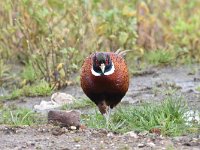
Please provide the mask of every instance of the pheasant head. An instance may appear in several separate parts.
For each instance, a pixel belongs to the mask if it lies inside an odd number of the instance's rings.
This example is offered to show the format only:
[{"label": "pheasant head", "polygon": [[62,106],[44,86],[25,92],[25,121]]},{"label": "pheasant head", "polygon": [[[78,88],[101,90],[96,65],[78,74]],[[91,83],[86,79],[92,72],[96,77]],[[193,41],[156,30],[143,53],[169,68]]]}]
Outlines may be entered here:
[{"label": "pheasant head", "polygon": [[91,70],[93,75],[98,76],[109,75],[113,73],[114,73],[115,67],[114,69],[114,65],[109,55],[109,53],[104,53],[98,52],[100,53],[95,53],[94,57],[93,55],[92,65],[93,63]]}]

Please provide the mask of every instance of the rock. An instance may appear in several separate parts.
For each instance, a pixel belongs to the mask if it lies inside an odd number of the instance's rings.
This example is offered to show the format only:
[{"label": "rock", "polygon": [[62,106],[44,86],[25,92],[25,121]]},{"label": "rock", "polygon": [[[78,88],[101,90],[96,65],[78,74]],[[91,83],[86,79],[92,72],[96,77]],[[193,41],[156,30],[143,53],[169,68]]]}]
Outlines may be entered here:
[{"label": "rock", "polygon": [[39,105],[35,105],[34,108],[35,111],[42,111],[49,110],[61,107],[62,105],[55,103],[54,103],[51,101],[44,101],[42,100]]},{"label": "rock", "polygon": [[199,143],[193,142],[186,142],[184,143],[183,144],[183,145],[188,146],[199,146]]},{"label": "rock", "polygon": [[58,136],[61,135],[65,133],[65,130],[62,128],[54,128],[52,129],[52,133],[54,136]]},{"label": "rock", "polygon": [[72,95],[64,93],[58,92],[54,93],[51,97],[51,101],[60,105],[69,104],[73,103],[73,102],[75,99]]},{"label": "rock", "polygon": [[145,144],[144,143],[140,143],[137,145],[140,149],[141,148],[145,147]]},{"label": "rock", "polygon": [[80,125],[79,129],[83,130],[87,128],[86,126],[82,124],[83,125]]},{"label": "rock", "polygon": [[115,135],[111,132],[107,134],[107,137],[113,137]]},{"label": "rock", "polygon": [[70,126],[71,131],[72,130],[76,130],[78,128],[75,126]]},{"label": "rock", "polygon": [[62,127],[69,127],[74,126],[78,128],[79,128],[80,124],[80,112],[78,111],[73,110],[69,111],[61,111],[51,110],[53,111],[49,111],[48,116],[48,122],[54,124],[54,125],[58,125]]},{"label": "rock", "polygon": [[31,141],[29,141],[25,143],[29,146],[35,146],[35,142]]},{"label": "rock", "polygon": [[48,129],[43,128],[39,128],[38,131],[43,133],[48,132],[49,132]]},{"label": "rock", "polygon": [[80,144],[76,144],[75,147],[80,147],[81,145]]},{"label": "rock", "polygon": [[58,92],[56,93],[54,93],[51,97],[51,101],[44,101],[42,100],[39,105],[35,105],[34,108],[35,111],[41,111],[50,110],[62,107],[65,104],[71,104],[75,99],[72,95],[64,93]]},{"label": "rock", "polygon": [[146,144],[147,146],[151,147],[155,147],[155,144],[152,142],[150,142]]},{"label": "rock", "polygon": [[191,125],[195,122],[199,124],[200,124],[200,122],[199,111],[197,110],[193,111],[195,110],[191,110],[187,111],[185,114],[184,112],[184,116],[183,116],[186,122],[186,126],[187,125],[193,126]]},{"label": "rock", "polygon": [[194,82],[199,82],[200,80],[200,78],[196,77],[194,78]]},{"label": "rock", "polygon": [[143,131],[138,134],[140,136],[144,136],[150,133],[148,132],[150,131]]},{"label": "rock", "polygon": [[154,133],[158,135],[161,135],[161,129],[159,128],[154,128],[150,129],[149,133],[150,131],[150,133]]},{"label": "rock", "polygon": [[173,140],[177,142],[179,142],[185,139],[184,138],[183,136],[179,136],[177,137],[173,137]]},{"label": "rock", "polygon": [[130,132],[125,133],[125,135],[135,138],[138,138],[137,132],[136,134],[134,131],[130,131]]}]

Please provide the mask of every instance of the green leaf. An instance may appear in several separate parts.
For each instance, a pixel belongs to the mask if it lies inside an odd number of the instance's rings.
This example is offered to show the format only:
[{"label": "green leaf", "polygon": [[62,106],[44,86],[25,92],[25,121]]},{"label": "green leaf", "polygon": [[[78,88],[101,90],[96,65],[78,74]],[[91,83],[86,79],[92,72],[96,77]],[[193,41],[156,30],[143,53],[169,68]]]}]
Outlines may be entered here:
[{"label": "green leaf", "polygon": [[119,37],[119,39],[120,45],[124,45],[126,42],[129,36],[129,34],[125,32],[120,32]]}]

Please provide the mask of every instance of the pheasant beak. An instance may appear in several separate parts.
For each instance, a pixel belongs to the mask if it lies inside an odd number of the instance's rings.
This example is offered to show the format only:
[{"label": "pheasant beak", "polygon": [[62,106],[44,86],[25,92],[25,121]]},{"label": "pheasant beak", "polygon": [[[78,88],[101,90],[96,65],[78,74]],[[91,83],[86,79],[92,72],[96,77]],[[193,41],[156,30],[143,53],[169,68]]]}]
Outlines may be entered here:
[{"label": "pheasant beak", "polygon": [[100,68],[102,72],[103,74],[105,70],[105,64],[103,62],[100,66]]}]

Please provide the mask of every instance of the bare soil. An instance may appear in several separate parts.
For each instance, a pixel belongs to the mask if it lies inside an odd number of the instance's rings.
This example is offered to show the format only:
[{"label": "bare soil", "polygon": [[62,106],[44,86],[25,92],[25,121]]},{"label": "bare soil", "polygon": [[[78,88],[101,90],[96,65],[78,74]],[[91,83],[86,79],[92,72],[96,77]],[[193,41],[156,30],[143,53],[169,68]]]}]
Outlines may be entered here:
[{"label": "bare soil", "polygon": [[133,137],[129,135],[122,135],[109,132],[104,129],[100,130],[88,129],[81,130],[71,131],[64,128],[55,127],[48,125],[32,127],[15,127],[1,126],[0,128],[1,142],[0,149],[4,150],[9,149],[51,149],[64,150],[81,149],[85,150],[92,149],[96,150],[103,149],[108,149],[112,150],[117,149],[121,150],[132,149],[168,149],[172,148],[177,149],[183,149],[192,150],[190,149],[198,150],[200,145],[200,140],[196,137],[190,137],[186,136],[173,138],[157,136],[153,134],[148,134],[146,135],[140,134]]},{"label": "bare soil", "polygon": [[[132,149],[191,149],[197,150],[200,149],[200,135],[186,135],[179,137],[164,137],[149,133],[118,134],[110,132],[104,129],[100,130],[87,128],[78,130],[70,130],[53,126],[47,124],[38,126],[11,127],[6,125],[0,125],[0,149],[4,150],[9,149],[56,149],[60,150],[83,149],[85,150],[90,149],[117,149],[121,150]],[[200,93],[197,89],[200,85],[200,66],[196,65],[192,65],[189,66],[157,68],[153,68],[134,74],[130,81],[130,85],[129,90],[122,103],[137,105],[144,102],[160,102],[172,92],[169,91],[175,90],[175,94],[183,96],[188,103],[190,108],[193,110],[200,110]],[[4,107],[11,105],[16,105],[22,107],[33,108],[34,105],[39,104],[41,100],[50,100],[50,97],[36,97],[34,98],[21,98],[17,100],[6,102],[4,103]],[[85,96],[84,95],[79,86],[70,86],[62,91],[70,94],[77,98]]]}]

